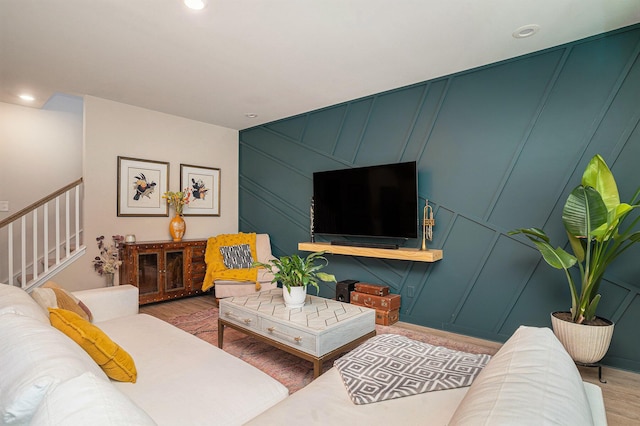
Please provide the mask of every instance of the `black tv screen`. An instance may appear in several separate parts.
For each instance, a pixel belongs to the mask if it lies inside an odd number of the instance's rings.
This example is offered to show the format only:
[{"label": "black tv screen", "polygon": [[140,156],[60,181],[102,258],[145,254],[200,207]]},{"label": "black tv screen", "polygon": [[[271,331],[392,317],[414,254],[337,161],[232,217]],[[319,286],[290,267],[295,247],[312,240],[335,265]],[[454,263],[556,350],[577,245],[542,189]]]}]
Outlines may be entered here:
[{"label": "black tv screen", "polygon": [[318,172],[313,173],[314,232],[318,234],[328,234],[333,235],[396,238],[417,238],[418,219],[417,180],[416,161],[392,164]]}]

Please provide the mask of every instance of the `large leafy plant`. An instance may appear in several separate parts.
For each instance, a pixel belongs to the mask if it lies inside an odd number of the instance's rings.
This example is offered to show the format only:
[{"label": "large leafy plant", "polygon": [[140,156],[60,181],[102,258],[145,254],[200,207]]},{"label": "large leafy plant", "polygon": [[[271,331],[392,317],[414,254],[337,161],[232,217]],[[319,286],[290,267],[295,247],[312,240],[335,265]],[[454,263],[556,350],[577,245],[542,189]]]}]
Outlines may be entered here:
[{"label": "large leafy plant", "polygon": [[[553,267],[565,271],[571,294],[571,320],[576,323],[590,322],[595,318],[597,306],[600,300],[599,287],[606,268],[621,254],[640,240],[640,231],[633,232],[640,219],[636,217],[624,230],[619,229],[627,217],[637,206],[640,188],[635,193],[630,203],[621,203],[614,176],[601,156],[597,155],[591,159],[584,172],[581,183],[570,193],[563,208],[562,219],[569,241],[573,255],[559,247],[553,248],[547,235],[539,228],[518,229],[510,232],[510,235],[523,233],[534,243],[547,263]],[[569,269],[576,265],[579,270],[580,281],[578,287]]]},{"label": "large leafy plant", "polygon": [[[304,259],[297,255],[285,256],[279,258],[273,259],[266,263],[254,262],[252,266],[261,266],[265,268],[275,276],[272,282],[281,282],[284,287],[291,293],[291,287],[297,287],[310,285],[315,287],[318,295],[319,291],[318,279],[325,282],[336,282],[335,276],[319,271],[328,264],[328,260],[323,256],[325,252],[313,252]],[[316,264],[317,259],[324,263]]]}]

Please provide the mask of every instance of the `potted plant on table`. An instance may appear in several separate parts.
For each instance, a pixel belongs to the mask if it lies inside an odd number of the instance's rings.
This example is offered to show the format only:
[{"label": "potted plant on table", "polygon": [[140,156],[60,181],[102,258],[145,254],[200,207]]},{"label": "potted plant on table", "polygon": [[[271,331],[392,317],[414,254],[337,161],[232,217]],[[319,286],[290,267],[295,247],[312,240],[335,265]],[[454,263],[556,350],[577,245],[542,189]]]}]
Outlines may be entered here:
[{"label": "potted plant on table", "polygon": [[[569,241],[573,255],[559,247],[553,248],[547,235],[539,228],[518,229],[510,232],[509,235],[524,234],[534,243],[546,262],[554,268],[564,270],[571,294],[571,312],[554,312],[551,317],[554,332],[575,361],[586,364],[592,364],[602,360],[610,344],[614,326],[611,321],[596,316],[596,309],[601,298],[599,287],[606,269],[616,258],[640,240],[640,231],[633,231],[640,220],[640,216],[636,217],[626,228],[620,229],[624,221],[633,210],[639,206],[640,187],[635,193],[630,203],[621,203],[616,183],[613,175],[601,156],[597,155],[591,159],[584,172],[581,183],[570,193],[563,208],[562,219]],[[576,265],[579,272],[579,282],[575,281],[570,269]]]},{"label": "potted plant on table", "polygon": [[[261,266],[265,268],[274,275],[272,282],[278,282],[282,283],[285,303],[288,308],[298,308],[304,306],[306,298],[307,286],[310,285],[315,287],[318,295],[319,291],[318,280],[325,282],[336,282],[335,276],[319,271],[328,264],[328,260],[323,256],[325,252],[315,252],[310,254],[306,258],[302,258],[296,254],[273,259],[266,263],[254,262],[252,266]],[[325,262],[316,265],[317,260]]]}]

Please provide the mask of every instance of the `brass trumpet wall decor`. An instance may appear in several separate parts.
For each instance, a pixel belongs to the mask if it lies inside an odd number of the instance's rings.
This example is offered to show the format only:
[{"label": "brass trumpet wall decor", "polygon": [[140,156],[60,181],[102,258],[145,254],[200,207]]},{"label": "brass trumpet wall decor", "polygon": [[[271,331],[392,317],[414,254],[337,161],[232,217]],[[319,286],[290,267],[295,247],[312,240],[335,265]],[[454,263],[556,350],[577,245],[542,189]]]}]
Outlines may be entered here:
[{"label": "brass trumpet wall decor", "polygon": [[422,233],[422,241],[421,250],[427,250],[426,240],[432,241],[433,235],[433,226],[435,225],[435,221],[433,215],[433,211],[432,207],[428,205],[428,200],[425,200],[425,206],[423,210]]}]

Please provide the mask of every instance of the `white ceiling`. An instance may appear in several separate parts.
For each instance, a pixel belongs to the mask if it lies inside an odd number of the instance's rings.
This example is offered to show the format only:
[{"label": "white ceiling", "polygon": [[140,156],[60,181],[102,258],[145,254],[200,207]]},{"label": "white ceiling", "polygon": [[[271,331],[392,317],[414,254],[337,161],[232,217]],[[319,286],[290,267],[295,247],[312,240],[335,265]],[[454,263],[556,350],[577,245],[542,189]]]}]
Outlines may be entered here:
[{"label": "white ceiling", "polygon": [[[525,54],[640,22],[640,0],[209,0],[206,8],[199,12],[186,9],[180,0],[0,0],[0,102],[27,105],[16,96],[26,90],[37,96],[31,106],[40,107],[54,93],[94,96],[236,129],[242,129],[338,103]],[[511,36],[518,27],[537,23],[541,30],[531,38],[517,39]],[[245,113],[259,114],[255,119],[246,118]]]}]

